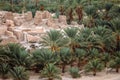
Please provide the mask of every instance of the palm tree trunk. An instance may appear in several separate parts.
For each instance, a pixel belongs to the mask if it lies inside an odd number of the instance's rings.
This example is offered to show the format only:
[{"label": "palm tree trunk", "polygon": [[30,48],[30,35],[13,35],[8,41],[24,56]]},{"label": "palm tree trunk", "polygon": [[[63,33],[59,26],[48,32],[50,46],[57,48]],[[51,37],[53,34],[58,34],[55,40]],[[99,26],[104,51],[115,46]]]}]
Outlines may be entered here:
[{"label": "palm tree trunk", "polygon": [[11,8],[13,12],[13,0],[10,0]]},{"label": "palm tree trunk", "polygon": [[117,66],[116,71],[118,74],[119,72],[119,68]]},{"label": "palm tree trunk", "polygon": [[117,36],[116,39],[116,43],[117,43],[116,47],[116,51],[120,50],[120,46],[118,45],[120,45],[119,40],[119,34],[115,35]]},{"label": "palm tree trunk", "polygon": [[65,73],[65,66],[67,65],[63,64],[62,67],[62,73]]},{"label": "palm tree trunk", "polygon": [[105,62],[104,66],[107,67],[107,62]]},{"label": "palm tree trunk", "polygon": [[79,58],[77,66],[80,67],[80,60]]},{"label": "palm tree trunk", "polygon": [[96,76],[96,70],[93,71],[93,76]]},{"label": "palm tree trunk", "polygon": [[38,6],[38,0],[35,1],[36,9]]},{"label": "palm tree trunk", "polygon": [[49,80],[53,80],[53,78],[49,78]]}]

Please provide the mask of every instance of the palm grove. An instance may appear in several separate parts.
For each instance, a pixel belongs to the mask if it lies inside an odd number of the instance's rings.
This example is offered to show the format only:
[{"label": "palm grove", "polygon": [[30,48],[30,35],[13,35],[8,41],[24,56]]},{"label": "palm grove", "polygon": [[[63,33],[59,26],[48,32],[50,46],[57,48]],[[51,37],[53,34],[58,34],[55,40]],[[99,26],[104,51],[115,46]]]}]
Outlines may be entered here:
[{"label": "palm grove", "polygon": [[[42,36],[42,41],[40,41],[44,47],[42,49],[38,49],[30,53],[24,50],[26,49],[19,44],[13,44],[13,43],[6,45],[1,45],[0,48],[0,75],[2,79],[8,78],[12,78],[15,80],[29,80],[29,72],[32,71],[39,73],[41,78],[48,78],[49,80],[60,79],[61,79],[60,74],[64,73],[69,71],[70,74],[73,78],[80,77],[80,73],[79,72],[84,70],[84,72],[92,72],[93,75],[96,76],[96,73],[105,69],[106,68],[111,68],[115,70],[117,72],[119,72],[120,64],[120,19],[119,21],[120,15],[120,6],[116,4],[109,2],[100,1],[94,0],[54,0],[56,1],[52,3],[51,4],[52,0],[47,1],[43,0],[39,1],[40,0],[35,0],[33,4],[26,4],[26,0],[21,1],[17,0],[9,0],[12,1],[12,7],[6,7],[10,5],[1,8],[4,10],[7,10],[15,12],[20,12],[18,11],[22,9],[27,10],[31,10],[33,13],[37,10],[47,10],[51,12],[55,12],[56,13],[56,17],[60,15],[66,15],[67,17],[67,21],[70,25],[72,21],[76,21],[80,24],[84,24],[86,28],[80,29],[81,28],[72,27],[66,28],[62,30],[49,30],[43,38]],[[5,4],[10,4],[7,0]],[[69,65],[70,69],[66,69]],[[15,4],[19,4],[18,6]],[[17,10],[17,8],[21,8]],[[5,0],[1,1],[4,2]]]}]

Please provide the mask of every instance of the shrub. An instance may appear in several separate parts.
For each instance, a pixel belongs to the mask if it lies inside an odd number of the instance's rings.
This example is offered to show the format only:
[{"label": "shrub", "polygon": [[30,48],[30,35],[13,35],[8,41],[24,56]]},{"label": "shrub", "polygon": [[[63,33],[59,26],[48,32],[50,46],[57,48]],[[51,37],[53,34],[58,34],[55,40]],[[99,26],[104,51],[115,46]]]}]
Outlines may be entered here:
[{"label": "shrub", "polygon": [[77,67],[72,67],[71,69],[70,67],[69,73],[70,71],[70,75],[74,78],[80,77],[79,70]]},{"label": "shrub", "polygon": [[26,68],[19,66],[21,67],[14,67],[14,68],[10,70],[11,76],[12,76],[14,80],[29,80],[28,72],[24,69]]},{"label": "shrub", "polygon": [[50,80],[54,80],[54,78],[62,80],[61,79],[60,75],[59,77],[60,72],[58,68],[53,64],[48,64],[41,72],[41,77],[49,78],[47,79]]}]

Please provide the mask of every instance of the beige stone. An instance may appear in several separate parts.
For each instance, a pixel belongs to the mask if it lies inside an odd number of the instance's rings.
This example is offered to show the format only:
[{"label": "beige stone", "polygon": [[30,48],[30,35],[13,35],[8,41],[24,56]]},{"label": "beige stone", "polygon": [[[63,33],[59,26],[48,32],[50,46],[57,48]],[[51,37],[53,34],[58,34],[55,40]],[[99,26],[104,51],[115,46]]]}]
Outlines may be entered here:
[{"label": "beige stone", "polygon": [[0,35],[4,35],[7,30],[7,27],[2,25],[0,25]]},{"label": "beige stone", "polygon": [[79,24],[75,21],[73,21],[72,20],[71,25],[77,25]]},{"label": "beige stone", "polygon": [[52,17],[51,13],[47,12],[49,11],[45,11],[42,13],[43,19],[48,19]]},{"label": "beige stone", "polygon": [[65,25],[67,25],[66,18],[66,16],[62,15],[60,15],[59,18],[59,22]]},{"label": "beige stone", "polygon": [[4,17],[4,13],[0,12],[0,24],[3,24],[5,21]]},{"label": "beige stone", "polygon": [[34,18],[34,24],[36,25],[40,24],[41,21],[42,23],[42,13],[39,11],[37,11]]},{"label": "beige stone", "polygon": [[39,37],[37,36],[33,36],[29,34],[27,36],[27,41],[30,42],[38,42],[39,41]]},{"label": "beige stone", "polygon": [[44,29],[42,28],[34,28],[36,29],[32,29],[32,30],[27,32],[27,33],[32,34],[40,34],[44,33]]},{"label": "beige stone", "polygon": [[13,32],[10,31],[6,31],[5,34],[6,36],[13,37]]},{"label": "beige stone", "polygon": [[49,27],[56,29],[60,27],[52,21],[48,19],[47,23],[46,23],[48,27]]},{"label": "beige stone", "polygon": [[11,36],[13,37],[10,37],[3,39],[1,43],[0,42],[1,45],[5,45],[9,43],[18,43],[18,41],[15,36]]},{"label": "beige stone", "polygon": [[21,30],[14,30],[13,32],[15,36],[16,36],[19,41],[23,41],[23,34]]},{"label": "beige stone", "polygon": [[13,20],[14,17],[12,12],[6,12],[4,18],[7,20]]},{"label": "beige stone", "polygon": [[24,16],[23,16],[17,15],[19,16],[14,17],[14,22],[16,26],[18,26],[22,25],[25,21],[25,20]]},{"label": "beige stone", "polygon": [[7,30],[13,32],[15,28],[16,27],[8,27]]},{"label": "beige stone", "polygon": [[32,12],[28,11],[30,12],[25,13],[25,20],[27,21],[31,21],[33,19],[32,14]]},{"label": "beige stone", "polygon": [[10,20],[6,20],[6,25],[9,27],[14,27],[15,25],[14,26],[14,21]]}]

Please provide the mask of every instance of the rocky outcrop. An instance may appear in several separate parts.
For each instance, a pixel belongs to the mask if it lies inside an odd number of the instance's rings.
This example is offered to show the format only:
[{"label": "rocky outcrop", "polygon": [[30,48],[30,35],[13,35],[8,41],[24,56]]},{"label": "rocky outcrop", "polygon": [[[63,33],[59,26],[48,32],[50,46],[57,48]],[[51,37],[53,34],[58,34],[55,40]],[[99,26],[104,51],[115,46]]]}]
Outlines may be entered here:
[{"label": "rocky outcrop", "polygon": [[42,11],[42,17],[43,19],[47,19],[52,18],[51,12],[50,14],[48,11],[44,11],[43,13]]},{"label": "rocky outcrop", "polygon": [[18,15],[20,16],[15,16],[14,18],[14,22],[16,26],[21,26],[21,23],[22,25],[25,21],[24,16],[22,16]]},{"label": "rocky outcrop", "polygon": [[12,12],[6,12],[4,16],[5,20],[13,20],[14,17]]},{"label": "rocky outcrop", "polygon": [[4,11],[0,11],[0,25],[3,25],[1,26],[0,27],[0,36],[6,36],[1,39],[3,39],[2,44],[6,44],[10,42],[28,43],[31,42],[39,42],[40,38],[40,36],[44,36],[46,31],[49,31],[51,29],[58,29],[63,28],[67,26],[66,24],[67,24],[66,20],[66,16],[62,15],[59,16],[59,18],[52,18],[56,15],[54,14],[53,16],[50,12],[46,11],[40,12],[42,11],[36,11],[34,18],[33,19],[32,12],[28,12],[20,14],[19,13],[15,13]]},{"label": "rocky outcrop", "polygon": [[39,37],[37,36],[33,36],[28,34],[27,37],[27,41],[30,42],[39,42]]},{"label": "rocky outcrop", "polygon": [[0,35],[4,35],[7,30],[7,27],[4,25],[0,25]]},{"label": "rocky outcrop", "polygon": [[33,19],[32,12],[28,11],[30,12],[25,13],[25,20],[27,21],[31,21]]},{"label": "rocky outcrop", "polygon": [[5,35],[9,37],[13,37],[13,35],[14,37],[13,32],[9,31],[7,31],[6,30]]},{"label": "rocky outcrop", "polygon": [[1,45],[5,45],[9,43],[18,43],[18,41],[15,36],[11,36],[13,37],[1,38],[3,39],[1,43],[0,44]]},{"label": "rocky outcrop", "polygon": [[14,26],[14,21],[12,20],[6,20],[6,26],[10,27],[14,27],[15,25]]},{"label": "rocky outcrop", "polygon": [[34,24],[36,25],[40,24],[41,21],[42,23],[42,13],[39,11],[37,11],[34,18]]},{"label": "rocky outcrop", "polygon": [[16,37],[17,37],[18,41],[23,41],[23,32],[20,30],[14,30],[13,32]]},{"label": "rocky outcrop", "polygon": [[63,15],[59,15],[59,22],[65,25],[67,25],[66,18],[67,17]]}]

